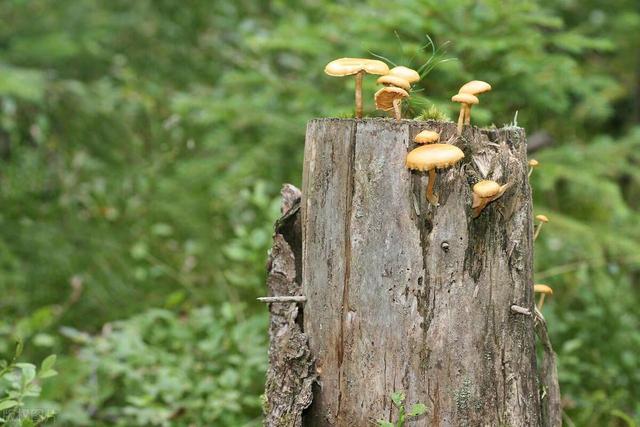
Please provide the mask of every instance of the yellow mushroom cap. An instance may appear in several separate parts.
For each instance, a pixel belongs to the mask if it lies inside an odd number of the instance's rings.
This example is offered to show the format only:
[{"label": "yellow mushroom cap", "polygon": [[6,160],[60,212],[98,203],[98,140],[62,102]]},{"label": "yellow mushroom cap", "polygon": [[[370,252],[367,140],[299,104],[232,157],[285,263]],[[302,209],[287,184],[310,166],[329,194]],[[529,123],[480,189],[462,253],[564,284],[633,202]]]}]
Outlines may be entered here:
[{"label": "yellow mushroom cap", "polygon": [[547,216],[541,214],[536,216],[536,219],[544,223],[547,223],[549,220]]},{"label": "yellow mushroom cap", "polygon": [[387,86],[382,88],[375,93],[375,99],[376,109],[388,111],[393,109],[393,100],[400,98],[400,99],[410,96],[404,89],[396,87],[391,86]]},{"label": "yellow mushroom cap", "polygon": [[502,187],[496,182],[492,180],[483,180],[476,183],[473,187],[473,192],[478,196],[482,198],[487,198],[492,197],[499,193]]},{"label": "yellow mushroom cap", "polygon": [[545,284],[535,284],[534,287],[534,292],[537,293],[542,293],[550,295],[554,294],[552,288]]},{"label": "yellow mushroom cap", "polygon": [[328,63],[325,68],[325,73],[331,76],[346,76],[355,74],[361,71],[364,71],[369,74],[384,75],[389,72],[389,68],[383,61],[359,58],[340,58]]},{"label": "yellow mushroom cap", "polygon": [[475,96],[471,94],[465,93],[458,93],[451,98],[452,101],[467,104],[477,104],[479,103],[479,99]]},{"label": "yellow mushroom cap", "polygon": [[416,82],[420,80],[420,75],[414,70],[404,66],[396,66],[389,71],[389,74],[400,77],[406,80],[410,83]]},{"label": "yellow mushroom cap", "polygon": [[382,84],[395,86],[407,90],[409,90],[411,86],[409,82],[405,79],[401,77],[388,74],[380,77],[377,81],[378,84]]},{"label": "yellow mushroom cap", "polygon": [[439,133],[432,131],[428,130],[424,130],[417,134],[415,138],[414,139],[415,142],[421,144],[426,144],[438,142],[440,136]]},{"label": "yellow mushroom cap", "polygon": [[430,144],[423,145],[411,151],[406,158],[406,167],[413,170],[426,171],[436,168],[444,168],[452,166],[464,157],[464,153],[459,148],[449,144]]},{"label": "yellow mushroom cap", "polygon": [[536,159],[532,159],[528,161],[528,165],[532,167],[535,167],[539,165],[539,161],[536,160]]},{"label": "yellow mushroom cap", "polygon": [[477,80],[473,80],[465,84],[459,89],[459,93],[465,93],[475,95],[491,91],[492,88],[490,84],[486,82]]}]

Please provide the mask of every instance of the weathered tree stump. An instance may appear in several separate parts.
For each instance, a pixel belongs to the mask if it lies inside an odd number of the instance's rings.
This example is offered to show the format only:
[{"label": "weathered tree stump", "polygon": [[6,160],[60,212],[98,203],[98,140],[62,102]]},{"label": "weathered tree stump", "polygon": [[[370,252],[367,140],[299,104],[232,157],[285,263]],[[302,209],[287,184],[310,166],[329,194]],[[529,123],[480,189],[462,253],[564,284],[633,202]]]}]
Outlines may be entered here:
[{"label": "weathered tree stump", "polygon": [[[529,426],[558,425],[547,413],[558,414],[558,403],[540,399],[540,382],[536,368],[533,286],[532,282],[533,232],[531,193],[528,182],[524,129],[479,129],[467,126],[459,138],[453,123],[379,119],[320,119],[309,122],[307,130],[301,208],[302,244],[298,271],[302,286],[284,290],[286,295],[305,295],[303,326],[317,375],[311,405],[291,424],[268,418],[266,425],[367,426],[377,419],[394,420],[397,413],[388,396],[396,390],[407,394],[407,404],[426,403],[429,412],[407,424],[413,426]],[[415,145],[412,138],[424,128],[439,131],[442,141],[453,144],[464,150],[465,158],[453,168],[438,171],[435,190],[440,206],[431,205],[425,198],[427,175],[406,170],[405,156]],[[488,205],[478,218],[473,219],[471,185],[484,178],[512,185],[502,197]],[[287,399],[266,393],[269,409],[300,414],[301,406],[287,410]],[[303,361],[291,364],[305,373],[309,355],[301,351]],[[270,380],[283,375],[270,367]],[[272,343],[270,359],[278,351]]]}]

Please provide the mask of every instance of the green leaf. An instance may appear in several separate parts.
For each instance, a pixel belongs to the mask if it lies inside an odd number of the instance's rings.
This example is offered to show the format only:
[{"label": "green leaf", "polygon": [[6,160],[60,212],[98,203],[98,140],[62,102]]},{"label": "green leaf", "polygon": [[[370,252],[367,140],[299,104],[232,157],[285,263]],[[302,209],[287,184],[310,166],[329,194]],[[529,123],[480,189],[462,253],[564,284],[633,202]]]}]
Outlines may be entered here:
[{"label": "green leaf", "polygon": [[32,364],[28,363],[18,363],[17,362],[16,367],[20,369],[22,373],[22,380],[24,384],[31,382],[35,377],[36,375],[36,366]]},{"label": "green leaf", "polygon": [[41,364],[41,371],[46,371],[51,370],[54,366],[56,362],[57,356],[53,354],[45,358]]},{"label": "green leaf", "polygon": [[52,369],[49,369],[44,371],[42,370],[38,373],[38,377],[42,379],[49,378],[58,375],[58,373],[56,370]]},{"label": "green leaf", "polygon": [[8,400],[0,402],[0,411],[3,411],[14,407],[18,405],[18,402],[14,400]]},{"label": "green leaf", "polygon": [[45,82],[44,75],[41,71],[0,65],[0,95],[8,95],[34,102],[42,101],[45,91]]},{"label": "green leaf", "polygon": [[415,417],[423,414],[426,413],[427,409],[426,405],[421,403],[417,403],[417,404],[412,405],[409,412],[408,411],[408,416],[413,417]]},{"label": "green leaf", "polygon": [[22,353],[24,348],[24,344],[22,339],[20,338],[19,337],[16,345],[15,356],[16,359],[20,357]]},{"label": "green leaf", "polygon": [[404,401],[406,396],[403,392],[395,392],[390,395],[392,401],[396,407],[400,407]]}]

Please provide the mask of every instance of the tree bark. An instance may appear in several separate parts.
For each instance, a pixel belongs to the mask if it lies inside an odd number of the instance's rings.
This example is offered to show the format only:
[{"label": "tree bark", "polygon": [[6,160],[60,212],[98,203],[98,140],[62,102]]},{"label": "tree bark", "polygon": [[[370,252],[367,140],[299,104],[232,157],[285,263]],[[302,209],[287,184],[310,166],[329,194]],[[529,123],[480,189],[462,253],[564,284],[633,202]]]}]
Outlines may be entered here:
[{"label": "tree bark", "polygon": [[[312,384],[316,378],[306,336],[302,330],[301,305],[295,302],[277,302],[269,304],[270,318],[269,335],[270,339],[269,354],[269,364],[265,392],[265,425],[271,427],[298,427],[302,425],[302,412],[312,401]],[[272,248],[270,253],[267,267],[268,273],[267,283],[270,296],[301,296],[301,260],[300,191],[292,185],[285,185],[282,190],[282,217],[276,222]]]},{"label": "tree bark", "polygon": [[[307,302],[304,308],[304,329],[318,376],[312,403],[301,419],[306,426],[366,426],[376,419],[395,420],[397,413],[388,396],[396,390],[407,394],[407,406],[419,402],[427,405],[428,413],[407,423],[412,426],[543,426],[536,367],[532,273],[533,231],[531,192],[528,184],[525,134],[522,128],[483,129],[467,126],[459,138],[454,123],[377,119],[318,119],[308,123],[303,178],[301,279]],[[425,200],[426,174],[407,171],[404,165],[406,153],[416,146],[412,138],[424,128],[440,132],[441,140],[462,148],[466,156],[458,165],[438,171],[435,186],[439,207]],[[481,179],[492,179],[501,184],[511,183],[511,188],[499,199],[488,205],[476,220],[472,218],[471,185]],[[513,311],[511,305],[525,309]]]}]

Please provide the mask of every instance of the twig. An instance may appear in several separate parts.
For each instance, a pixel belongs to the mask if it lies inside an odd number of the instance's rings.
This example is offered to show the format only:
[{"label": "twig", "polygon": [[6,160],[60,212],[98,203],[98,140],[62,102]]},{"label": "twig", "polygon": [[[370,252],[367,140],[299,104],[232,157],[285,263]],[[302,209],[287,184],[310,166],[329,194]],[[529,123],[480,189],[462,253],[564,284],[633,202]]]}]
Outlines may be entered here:
[{"label": "twig", "polygon": [[305,302],[307,297],[303,296],[274,296],[272,297],[261,297],[257,298],[258,301],[266,303],[290,302]]},{"label": "twig", "polygon": [[510,310],[511,308],[512,313],[523,314],[521,315],[531,316],[531,312],[529,309],[516,305],[511,305]]}]

